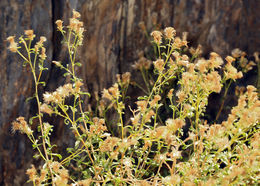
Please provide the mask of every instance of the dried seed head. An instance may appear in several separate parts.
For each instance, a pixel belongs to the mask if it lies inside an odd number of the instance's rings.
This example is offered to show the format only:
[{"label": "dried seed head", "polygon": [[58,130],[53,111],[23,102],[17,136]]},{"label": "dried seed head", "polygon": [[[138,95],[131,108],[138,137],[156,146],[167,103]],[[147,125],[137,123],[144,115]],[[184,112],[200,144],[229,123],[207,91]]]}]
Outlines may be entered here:
[{"label": "dried seed head", "polygon": [[243,73],[240,71],[241,72],[237,72],[237,69],[233,66],[232,66],[231,62],[229,62],[225,65],[225,69],[224,74],[226,78],[227,79],[231,79],[235,80],[243,77]]},{"label": "dried seed head", "polygon": [[140,116],[141,116],[139,112],[138,114],[134,115],[135,116],[131,118],[132,123],[134,126],[138,126],[140,121]]},{"label": "dried seed head", "polygon": [[14,36],[9,36],[7,39],[7,40],[10,44],[8,48],[11,52],[17,52],[18,48],[18,44],[16,43],[14,39],[16,37]]},{"label": "dried seed head", "polygon": [[40,107],[40,111],[44,113],[46,113],[50,115],[54,112],[53,111],[47,104],[42,104]]},{"label": "dried seed head", "polygon": [[185,92],[183,91],[179,91],[176,93],[176,97],[177,96],[179,100],[177,100],[181,103],[185,100],[186,96]]},{"label": "dried seed head", "polygon": [[139,101],[136,102],[136,103],[138,107],[138,109],[142,112],[144,112],[146,110],[147,106],[147,101],[143,100]]},{"label": "dried seed head", "polygon": [[162,33],[159,31],[153,31],[151,34],[151,35],[153,38],[155,43],[159,45],[162,41]]},{"label": "dried seed head", "polygon": [[33,34],[33,30],[25,30],[25,35],[26,35],[28,39],[32,41],[34,39],[35,35]]},{"label": "dried seed head", "polygon": [[42,47],[41,50],[41,54],[38,56],[43,60],[45,60],[47,56],[46,55],[46,48]]},{"label": "dried seed head", "polygon": [[73,8],[73,18],[78,19],[76,18],[80,18],[81,15],[80,14],[77,10],[76,12]]},{"label": "dried seed head", "polygon": [[37,177],[37,172],[34,165],[33,166],[32,164],[30,169],[27,169],[26,173],[29,177],[30,182],[31,181],[35,181],[36,180],[38,176]]},{"label": "dried seed head", "polygon": [[176,30],[172,27],[167,27],[166,29],[165,27],[164,33],[167,39],[171,40],[172,39],[173,39],[176,34]]},{"label": "dried seed head", "polygon": [[235,58],[231,57],[232,56],[228,56],[225,58],[227,62],[231,64],[231,63],[235,61]]},{"label": "dried seed head", "polygon": [[90,185],[92,181],[92,180],[90,177],[89,179],[85,179],[85,180],[78,181],[79,186],[90,186]]},{"label": "dried seed head", "polygon": [[111,95],[115,98],[117,98],[120,94],[119,87],[118,89],[118,85],[116,82],[113,86],[108,89],[109,93],[111,93]]},{"label": "dried seed head", "polygon": [[59,31],[63,31],[63,24],[62,26],[63,22],[62,20],[58,20],[55,22]]},{"label": "dried seed head", "polygon": [[169,99],[172,99],[174,89],[170,89],[170,90],[167,95]]},{"label": "dried seed head", "polygon": [[33,132],[29,126],[28,125],[24,118],[25,117],[18,117],[12,124],[12,132],[14,132],[18,130],[19,131],[22,133],[24,133],[28,135],[31,135]]},{"label": "dried seed head", "polygon": [[130,72],[125,72],[127,73],[122,74],[122,83],[125,84],[129,84],[130,80],[131,74]]},{"label": "dried seed head", "polygon": [[113,97],[109,92],[107,89],[104,89],[102,94],[102,98],[107,98],[105,99],[112,100],[113,98]]},{"label": "dried seed head", "polygon": [[141,70],[144,69],[148,70],[150,67],[152,62],[144,57],[142,55],[137,62],[136,61],[134,65],[131,66],[135,69]]},{"label": "dried seed head", "polygon": [[80,81],[76,81],[75,86],[75,92],[78,93],[80,92],[80,87],[84,84]]},{"label": "dried seed head", "polygon": [[46,37],[42,36],[40,37],[40,41],[39,41],[41,44],[45,42],[46,41],[47,41]]},{"label": "dried seed head", "polygon": [[156,113],[152,110],[150,110],[150,112],[149,110],[147,114],[146,114],[144,122],[146,123],[151,121],[152,116],[156,115],[154,114]]},{"label": "dried seed head", "polygon": [[160,72],[162,72],[164,69],[164,63],[163,59],[159,59],[157,60],[153,63],[156,69]]},{"label": "dried seed head", "polygon": [[238,48],[234,49],[233,49],[231,53],[234,58],[238,58],[242,56],[242,51]]},{"label": "dried seed head", "polygon": [[153,100],[150,102],[150,106],[153,107],[157,104],[160,99],[161,101],[161,96],[159,95],[155,95]]},{"label": "dried seed head", "polygon": [[49,172],[45,169],[41,169],[41,174],[39,178],[39,183],[43,182],[45,179],[48,173]]},{"label": "dried seed head", "polygon": [[53,161],[50,165],[51,169],[56,173],[58,173],[59,172],[61,167],[62,167],[60,163],[56,161]]},{"label": "dried seed head", "polygon": [[53,102],[53,95],[51,93],[47,92],[46,91],[43,95],[43,98],[44,102],[48,104],[49,103]]}]

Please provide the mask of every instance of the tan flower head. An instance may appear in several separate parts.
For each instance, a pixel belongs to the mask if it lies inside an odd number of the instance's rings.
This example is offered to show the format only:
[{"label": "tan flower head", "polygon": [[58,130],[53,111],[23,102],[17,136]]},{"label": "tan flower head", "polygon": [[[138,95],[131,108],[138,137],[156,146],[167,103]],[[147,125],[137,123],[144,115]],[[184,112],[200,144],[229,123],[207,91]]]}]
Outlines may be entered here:
[{"label": "tan flower head", "polygon": [[31,181],[35,181],[36,180],[38,176],[37,177],[37,172],[33,164],[32,166],[31,164],[31,168],[29,169],[27,169],[26,173],[29,177],[30,182]]},{"label": "tan flower head", "polygon": [[150,102],[150,106],[153,107],[157,104],[160,99],[161,101],[161,96],[159,95],[155,95],[153,100]]},{"label": "tan flower head", "polygon": [[113,98],[113,97],[109,92],[107,89],[104,89],[102,94],[102,98],[107,98],[105,99],[112,100]]},{"label": "tan flower head", "polygon": [[167,95],[168,98],[171,99],[172,99],[174,89],[170,89],[170,90]]},{"label": "tan flower head", "polygon": [[41,50],[41,54],[38,56],[43,60],[45,60],[47,56],[46,55],[46,48],[42,47]]},{"label": "tan flower head", "polygon": [[33,40],[35,36],[33,33],[33,30],[25,30],[25,34],[29,40]]},{"label": "tan flower head", "polygon": [[127,73],[122,74],[122,80],[123,84],[128,84],[130,81],[131,73],[129,72],[125,72]]},{"label": "tan flower head", "polygon": [[62,31],[63,29],[63,24],[62,26],[63,22],[62,20],[58,20],[55,22],[59,31]]},{"label": "tan flower head", "polygon": [[231,63],[235,61],[235,58],[231,57],[232,56],[228,56],[225,58],[228,63]]},{"label": "tan flower head", "polygon": [[42,36],[40,37],[40,41],[39,41],[41,44],[46,41],[47,41],[46,37]]},{"label": "tan flower head", "polygon": [[25,117],[18,117],[12,124],[12,131],[14,132],[18,130],[19,131],[22,133],[24,133],[28,135],[31,135],[33,132],[29,126],[28,125],[24,118]]},{"label": "tan flower head", "polygon": [[8,48],[11,52],[17,52],[18,48],[18,44],[16,43],[14,39],[16,37],[14,36],[9,36],[7,39],[7,40],[10,44]]},{"label": "tan flower head", "polygon": [[80,14],[77,10],[76,12],[73,8],[73,18],[78,19],[76,18],[80,18],[81,15]]},{"label": "tan flower head", "polygon": [[209,62],[209,67],[213,69],[216,68],[220,68],[223,63],[224,63],[221,57],[217,54],[213,52],[212,51],[211,56]]},{"label": "tan flower head", "polygon": [[11,43],[15,42],[14,38],[16,37],[14,36],[9,36],[7,39],[7,41]]},{"label": "tan flower head", "polygon": [[231,53],[234,58],[238,58],[242,56],[242,51],[238,48],[234,49],[233,49]]},{"label": "tan flower head", "polygon": [[189,51],[193,56],[197,57],[202,54],[203,50],[202,51],[202,46],[199,44],[196,49],[192,47],[190,47]]},{"label": "tan flower head", "polygon": [[153,31],[151,34],[151,35],[153,38],[155,43],[159,45],[161,43],[162,37],[162,33],[159,31]]},{"label": "tan flower head", "polygon": [[92,181],[92,179],[91,178],[87,179],[78,181],[78,184],[81,186],[90,186],[90,185]]},{"label": "tan flower head", "polygon": [[116,82],[113,86],[108,89],[109,93],[111,93],[111,95],[115,98],[117,98],[119,96],[120,92],[118,86],[118,85]]},{"label": "tan flower head", "polygon": [[144,57],[142,55],[139,60],[137,62],[136,61],[134,65],[131,66],[135,69],[141,70],[144,69],[148,70],[150,67],[152,62]]},{"label": "tan flower head", "polygon": [[171,40],[172,39],[173,39],[176,34],[176,30],[172,27],[167,27],[166,29],[165,27],[164,33],[167,39]]},{"label": "tan flower head", "polygon": [[139,101],[136,102],[136,103],[138,107],[138,109],[142,112],[144,112],[146,110],[147,106],[147,101],[143,100]]},{"label": "tan flower head", "polygon": [[208,61],[202,58],[198,60],[196,65],[194,66],[202,73],[206,72],[208,68]]},{"label": "tan flower head", "polygon": [[53,111],[50,107],[49,108],[47,104],[42,104],[40,107],[40,111],[44,113],[46,113],[50,115],[54,112]]},{"label": "tan flower head", "polygon": [[176,95],[178,98],[180,103],[184,101],[186,97],[186,95],[184,91],[178,91],[176,94]]},{"label": "tan flower head", "polygon": [[58,173],[60,169],[62,166],[59,162],[55,161],[53,161],[50,165],[51,169],[56,173]]},{"label": "tan flower head", "polygon": [[52,93],[46,92],[43,94],[43,98],[44,102],[48,104],[54,101],[54,97],[53,97]]},{"label": "tan flower head", "polygon": [[79,93],[80,91],[80,87],[84,84],[80,81],[76,81],[75,86],[75,92]]},{"label": "tan flower head", "polygon": [[57,67],[61,67],[62,66],[61,62],[57,61],[52,61],[52,63],[54,63]]},{"label": "tan flower head", "polygon": [[163,59],[159,59],[154,62],[154,67],[160,72],[162,72],[164,69],[164,63]]}]

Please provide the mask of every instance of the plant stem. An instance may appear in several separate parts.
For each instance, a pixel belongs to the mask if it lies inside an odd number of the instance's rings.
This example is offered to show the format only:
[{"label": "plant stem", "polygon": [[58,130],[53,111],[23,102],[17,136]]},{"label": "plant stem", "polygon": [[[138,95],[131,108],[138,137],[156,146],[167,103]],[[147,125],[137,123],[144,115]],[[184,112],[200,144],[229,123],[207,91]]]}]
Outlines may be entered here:
[{"label": "plant stem", "polygon": [[221,105],[219,110],[215,119],[215,121],[217,121],[223,109],[225,100],[227,95],[227,93],[232,81],[230,80],[227,86],[226,88],[225,86],[225,90],[224,95],[222,98]]}]

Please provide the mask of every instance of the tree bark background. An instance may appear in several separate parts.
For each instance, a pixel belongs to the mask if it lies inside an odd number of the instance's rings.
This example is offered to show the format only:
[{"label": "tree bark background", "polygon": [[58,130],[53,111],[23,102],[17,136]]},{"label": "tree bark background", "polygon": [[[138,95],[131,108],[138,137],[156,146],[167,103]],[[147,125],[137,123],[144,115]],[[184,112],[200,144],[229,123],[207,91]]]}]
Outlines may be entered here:
[{"label": "tree bark background", "polygon": [[[60,45],[61,37],[56,31],[55,20],[62,19],[67,24],[73,9],[79,11],[86,30],[84,43],[79,52],[78,58],[82,63],[82,67],[78,72],[86,84],[89,92],[100,91],[104,88],[110,86],[115,81],[117,73],[132,71],[131,66],[137,59],[140,51],[148,51],[151,44],[139,26],[139,22],[144,22],[146,28],[149,33],[157,27],[162,28],[172,25],[180,36],[183,31],[189,32],[188,40],[190,45],[202,44],[205,56],[211,51],[215,51],[224,57],[234,48],[239,48],[251,55],[256,51],[260,51],[260,0],[254,0],[136,0],[15,0],[0,0],[0,7],[0,82],[0,185],[24,185],[27,179],[25,171],[33,161],[32,155],[33,151],[26,136],[19,134],[11,134],[11,123],[16,117],[21,116],[28,118],[35,113],[35,106],[33,102],[25,103],[26,98],[33,94],[32,78],[27,70],[23,68],[21,59],[7,50],[8,45],[5,38],[12,35],[20,36],[27,29],[33,29],[38,37],[42,35],[47,38],[47,51],[49,72],[43,75],[48,85],[41,91],[49,91],[53,90],[63,83],[65,79],[59,78],[62,74],[50,61],[59,60],[66,62],[66,55],[65,48]],[[61,145],[68,136],[62,126],[58,126],[56,137]],[[254,79],[250,79],[251,84],[255,83]],[[255,69],[248,73],[256,73]]]}]

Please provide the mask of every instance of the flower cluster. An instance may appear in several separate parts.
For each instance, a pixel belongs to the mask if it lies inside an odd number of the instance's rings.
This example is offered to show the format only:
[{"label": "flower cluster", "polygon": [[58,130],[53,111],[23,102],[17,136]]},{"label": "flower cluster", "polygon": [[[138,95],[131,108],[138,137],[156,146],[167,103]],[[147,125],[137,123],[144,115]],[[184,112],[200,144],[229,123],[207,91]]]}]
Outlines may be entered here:
[{"label": "flower cluster", "polygon": [[7,39],[7,40],[10,44],[9,49],[10,51],[15,53],[16,51],[17,53],[18,48],[18,44],[19,43],[15,42],[15,36],[9,36]]},{"label": "flower cluster", "polygon": [[[73,9],[73,14],[72,18],[70,18],[69,24],[68,26],[69,30],[73,31],[77,38],[78,38],[80,46],[82,43],[83,39],[83,35],[84,31],[83,22],[81,21],[79,21],[80,16],[81,17],[80,13],[74,10]],[[58,29],[61,33],[65,33],[65,32],[63,25],[63,21],[62,20],[58,20],[54,23],[56,23]]]},{"label": "flower cluster", "polygon": [[74,92],[74,90],[72,84],[68,83],[70,84],[65,84],[64,86],[60,86],[57,90],[51,93],[47,92],[43,94],[43,98],[45,103],[49,104],[50,103],[54,103],[58,104],[60,103],[68,96],[72,93]]},{"label": "flower cluster", "polygon": [[24,118],[25,117],[18,117],[12,124],[12,130],[13,132],[20,131],[22,133],[24,133],[28,135],[32,135],[33,131],[31,129],[28,125]]}]

